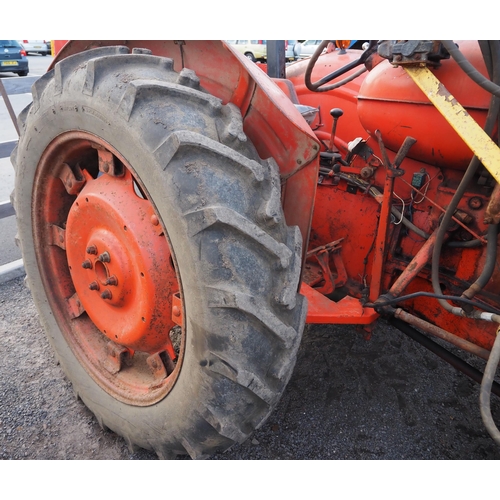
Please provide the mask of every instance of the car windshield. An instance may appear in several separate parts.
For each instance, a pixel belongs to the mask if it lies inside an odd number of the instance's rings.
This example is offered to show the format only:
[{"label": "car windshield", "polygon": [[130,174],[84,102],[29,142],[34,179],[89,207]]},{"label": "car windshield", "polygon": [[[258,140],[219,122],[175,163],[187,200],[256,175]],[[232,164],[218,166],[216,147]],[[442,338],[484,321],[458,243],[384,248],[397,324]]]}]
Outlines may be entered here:
[{"label": "car windshield", "polygon": [[19,47],[19,45],[17,41],[13,40],[0,40],[0,47],[7,48],[15,48]]}]

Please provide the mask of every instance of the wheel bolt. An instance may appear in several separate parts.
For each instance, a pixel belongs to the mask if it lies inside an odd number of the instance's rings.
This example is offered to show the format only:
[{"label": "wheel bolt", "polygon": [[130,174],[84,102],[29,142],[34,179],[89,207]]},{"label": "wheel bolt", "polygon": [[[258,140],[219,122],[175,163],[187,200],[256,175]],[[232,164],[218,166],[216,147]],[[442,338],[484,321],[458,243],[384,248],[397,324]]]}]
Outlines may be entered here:
[{"label": "wheel bolt", "polygon": [[82,267],[85,269],[91,269],[92,267],[92,262],[90,260],[86,260],[82,262]]},{"label": "wheel bolt", "polygon": [[113,275],[106,279],[105,284],[105,285],[109,285],[116,286],[118,283],[118,281],[115,275]]},{"label": "wheel bolt", "polygon": [[93,255],[97,255],[98,251],[97,252],[97,247],[94,245],[90,245],[92,246],[87,247],[86,252],[89,254]]},{"label": "wheel bolt", "polygon": [[99,284],[95,281],[89,284],[89,289],[92,290],[99,290]]},{"label": "wheel bolt", "polygon": [[110,290],[106,289],[101,294],[101,298],[104,299],[108,299],[108,300],[112,298],[112,295]]},{"label": "wheel bolt", "polygon": [[98,256],[98,260],[104,263],[109,263],[110,261],[110,256],[108,252],[106,252],[108,251],[104,252]]}]

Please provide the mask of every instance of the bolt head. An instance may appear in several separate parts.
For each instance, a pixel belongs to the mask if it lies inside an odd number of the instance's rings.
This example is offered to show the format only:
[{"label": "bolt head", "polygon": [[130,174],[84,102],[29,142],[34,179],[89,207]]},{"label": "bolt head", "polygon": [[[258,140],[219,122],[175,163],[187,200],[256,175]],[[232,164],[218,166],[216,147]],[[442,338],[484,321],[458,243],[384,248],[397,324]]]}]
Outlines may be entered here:
[{"label": "bolt head", "polygon": [[482,208],[483,204],[482,198],[475,196],[471,198],[470,199],[468,203],[470,208],[476,210]]},{"label": "bolt head", "polygon": [[118,281],[115,275],[113,275],[106,279],[105,284],[106,285],[116,286],[118,283]]},{"label": "bolt head", "polygon": [[106,300],[106,299],[108,300],[112,298],[112,295],[110,290],[106,289],[101,294],[101,298]]},{"label": "bolt head", "polygon": [[89,284],[89,289],[92,290],[99,290],[99,284],[95,281]]},{"label": "bolt head", "polygon": [[104,263],[109,263],[110,261],[110,255],[107,251],[102,253],[98,256],[98,260]]}]

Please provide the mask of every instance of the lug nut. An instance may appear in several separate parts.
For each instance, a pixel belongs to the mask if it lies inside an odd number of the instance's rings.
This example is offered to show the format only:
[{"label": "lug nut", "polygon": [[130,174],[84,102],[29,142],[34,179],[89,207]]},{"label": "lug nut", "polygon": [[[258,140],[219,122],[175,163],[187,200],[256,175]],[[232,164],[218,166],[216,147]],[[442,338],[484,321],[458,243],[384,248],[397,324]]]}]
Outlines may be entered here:
[{"label": "lug nut", "polygon": [[112,295],[110,290],[109,292],[108,288],[101,293],[101,298],[104,299],[108,299],[108,300],[112,298]]},{"label": "lug nut", "polygon": [[93,255],[97,255],[98,251],[97,252],[97,247],[94,245],[90,245],[92,246],[87,247],[86,252],[89,254]]},{"label": "lug nut", "polygon": [[92,267],[92,262],[90,260],[86,260],[82,262],[82,267],[85,269],[91,269]]},{"label": "lug nut", "polygon": [[89,289],[92,290],[99,290],[99,284],[95,281],[89,284]]},{"label": "lug nut", "polygon": [[115,275],[113,275],[106,279],[105,284],[106,285],[116,286],[118,283],[118,281]]},{"label": "lug nut", "polygon": [[106,251],[99,255],[98,260],[104,263],[109,263],[110,261],[110,256],[108,252]]}]

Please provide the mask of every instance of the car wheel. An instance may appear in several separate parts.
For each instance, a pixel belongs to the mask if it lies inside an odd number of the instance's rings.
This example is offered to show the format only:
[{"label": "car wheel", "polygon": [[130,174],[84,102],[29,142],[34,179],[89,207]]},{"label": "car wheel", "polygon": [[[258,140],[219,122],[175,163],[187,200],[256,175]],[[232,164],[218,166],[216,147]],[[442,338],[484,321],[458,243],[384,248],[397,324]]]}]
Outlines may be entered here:
[{"label": "car wheel", "polygon": [[256,62],[256,59],[252,52],[248,52],[244,54],[246,55],[245,56],[251,60],[251,61]]},{"label": "car wheel", "polygon": [[19,76],[23,77],[28,75],[28,71],[21,71],[17,73]]}]

